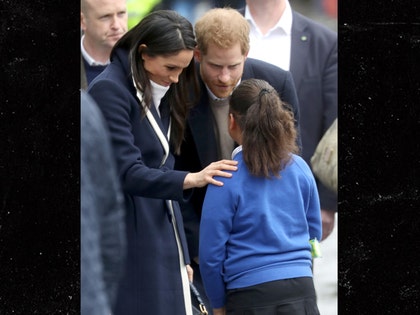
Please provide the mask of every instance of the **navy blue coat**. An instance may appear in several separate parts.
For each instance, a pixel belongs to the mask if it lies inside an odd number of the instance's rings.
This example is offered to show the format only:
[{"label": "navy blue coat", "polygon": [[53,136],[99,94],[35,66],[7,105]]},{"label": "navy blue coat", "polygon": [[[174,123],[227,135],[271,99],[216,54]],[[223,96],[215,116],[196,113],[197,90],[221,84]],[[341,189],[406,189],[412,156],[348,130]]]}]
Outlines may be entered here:
[{"label": "navy blue coat", "polygon": [[[119,48],[112,57],[111,63],[89,86],[88,93],[94,98],[104,115],[109,127],[113,149],[117,163],[117,169],[126,203],[127,261],[117,296],[115,315],[164,314],[185,314],[178,248],[171,219],[173,215],[176,220],[176,229],[179,234],[185,265],[190,263],[182,219],[178,201],[182,200],[190,191],[183,192],[183,183],[187,172],[173,170],[175,160],[171,152],[162,166],[160,165],[165,155],[165,150],[154,129],[146,117],[141,117],[140,105],[129,69],[128,52]],[[155,106],[151,106],[151,111],[165,138],[169,119],[165,126],[156,112]],[[172,215],[167,205],[166,200],[173,200],[174,211]],[[165,97],[161,103],[166,102]]]},{"label": "navy blue coat", "polygon": [[[200,83],[201,95],[199,101],[189,114],[185,139],[181,148],[181,155],[176,157],[176,161],[175,168],[181,170],[188,170],[192,172],[199,171],[211,163],[218,160],[217,152],[218,148],[212,120],[213,115],[209,103],[209,98],[208,93],[203,81],[200,78]],[[265,80],[273,86],[279,94],[282,100],[287,103],[292,107],[296,121],[296,125],[299,131],[299,107],[298,100],[292,76],[290,72],[281,69],[266,62],[250,58],[246,58],[242,80],[253,78]],[[198,189],[195,189],[192,198],[187,202],[182,204],[182,212],[184,219],[184,225],[191,257],[198,257],[198,232],[201,215],[201,210],[206,190],[206,187]]]},{"label": "navy blue coat", "polygon": [[[310,159],[314,153],[317,145],[326,131],[331,125],[337,116],[338,101],[337,96],[337,33],[316,22],[298,13],[293,11],[290,70],[294,80],[300,107],[300,125],[302,144],[302,157],[310,166]],[[337,195],[317,180],[319,194],[322,209],[337,210]]]}]

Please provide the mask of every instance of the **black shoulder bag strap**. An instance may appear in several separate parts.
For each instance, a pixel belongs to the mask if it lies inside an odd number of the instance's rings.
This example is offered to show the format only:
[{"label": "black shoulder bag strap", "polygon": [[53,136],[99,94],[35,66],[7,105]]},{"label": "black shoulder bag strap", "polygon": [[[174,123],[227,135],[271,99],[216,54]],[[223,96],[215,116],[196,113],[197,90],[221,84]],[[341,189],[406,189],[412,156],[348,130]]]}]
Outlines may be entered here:
[{"label": "black shoulder bag strap", "polygon": [[208,315],[208,312],[206,308],[202,299],[201,298],[200,294],[196,288],[193,284],[194,283],[190,282],[190,286],[191,290],[196,298],[199,304],[200,312],[199,314],[204,315]]}]

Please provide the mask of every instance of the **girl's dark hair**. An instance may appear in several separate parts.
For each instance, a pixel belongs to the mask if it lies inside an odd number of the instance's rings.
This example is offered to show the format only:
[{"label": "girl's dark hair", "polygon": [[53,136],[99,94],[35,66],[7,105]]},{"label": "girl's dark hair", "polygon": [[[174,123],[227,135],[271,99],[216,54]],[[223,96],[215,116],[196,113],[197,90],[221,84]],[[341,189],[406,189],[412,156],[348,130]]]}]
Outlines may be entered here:
[{"label": "girl's dark hair", "polygon": [[273,177],[280,177],[280,172],[291,159],[291,153],[298,153],[298,147],[296,143],[297,131],[296,132],[293,113],[286,103],[282,102],[277,92],[270,84],[263,80],[253,79],[249,79],[241,82],[239,86],[233,91],[230,101],[230,112],[235,118],[235,120],[242,132],[242,141],[244,161],[251,174],[256,176]]},{"label": "girl's dark hair", "polygon": [[[144,105],[150,108],[152,101],[152,96],[151,85],[140,54],[145,53],[151,56],[169,56],[174,55],[185,49],[192,50],[196,47],[196,43],[192,25],[188,20],[174,11],[170,10],[159,10],[149,14],[123,36],[115,45],[111,54],[111,59],[115,50],[119,48],[123,48],[129,51],[129,56],[132,74],[136,83],[137,89],[142,92]],[[196,75],[194,59],[193,58],[187,68],[180,74],[178,84],[171,84],[170,88],[167,95],[171,110],[172,125],[171,130],[171,144],[176,154],[179,154],[181,145],[184,135],[186,123],[186,118],[189,110],[193,105],[193,99],[191,98],[190,87],[193,89],[193,95],[198,95],[198,83]],[[140,47],[143,43],[146,47]],[[144,116],[145,111],[142,108]]]}]

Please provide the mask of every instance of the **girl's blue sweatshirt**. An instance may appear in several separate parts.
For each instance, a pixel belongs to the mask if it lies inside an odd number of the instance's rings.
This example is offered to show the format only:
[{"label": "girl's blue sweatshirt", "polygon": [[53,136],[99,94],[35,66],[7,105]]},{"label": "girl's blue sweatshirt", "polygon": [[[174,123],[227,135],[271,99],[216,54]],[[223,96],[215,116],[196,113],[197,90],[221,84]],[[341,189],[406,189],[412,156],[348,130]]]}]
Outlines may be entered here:
[{"label": "girl's blue sweatshirt", "polygon": [[322,229],[319,198],[314,177],[307,163],[299,156],[293,155],[291,161],[281,173],[281,178],[274,178],[269,179],[250,175],[243,160],[242,151],[239,151],[233,158],[239,162],[237,171],[232,173],[232,178],[216,178],[225,184],[221,187],[212,185],[208,186],[203,206],[200,228],[199,254],[200,268],[206,292],[214,309],[224,306],[226,289],[241,288],[276,280],[303,277],[312,277],[312,260],[309,239],[321,239]]}]

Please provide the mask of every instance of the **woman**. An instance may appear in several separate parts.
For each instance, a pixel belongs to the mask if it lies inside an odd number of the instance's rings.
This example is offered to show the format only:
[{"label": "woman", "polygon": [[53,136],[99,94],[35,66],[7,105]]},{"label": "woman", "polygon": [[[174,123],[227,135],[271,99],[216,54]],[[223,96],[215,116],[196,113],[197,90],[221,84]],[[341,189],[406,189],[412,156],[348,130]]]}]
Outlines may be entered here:
[{"label": "woman", "polygon": [[236,170],[236,162],[227,160],[213,163],[197,174],[173,170],[174,160],[173,153],[179,153],[184,132],[189,100],[189,85],[195,86],[195,72],[193,58],[193,50],[196,44],[191,23],[174,11],[157,11],[148,15],[118,41],[111,53],[111,63],[91,84],[88,91],[101,109],[108,124],[122,188],[125,196],[126,208],[127,254],[125,271],[120,282],[114,315],[165,314],[191,314],[191,301],[188,280],[192,281],[192,272],[186,267],[190,263],[178,201],[188,198],[192,188],[204,186],[209,183],[217,185],[223,184],[213,179],[215,175],[226,177],[232,176],[223,170]]},{"label": "woman", "polygon": [[321,221],[319,200],[315,180],[308,165],[297,155],[296,136],[293,114],[285,108],[274,88],[264,80],[250,79],[243,81],[234,91],[230,99],[228,132],[240,146],[232,153],[234,160],[238,161],[238,169],[231,180],[221,180],[226,184],[222,187],[209,185],[204,202],[200,228],[200,269],[207,294],[213,308],[213,315],[226,314],[278,315],[276,314],[319,315],[312,276],[312,260],[310,240],[321,239]]}]

